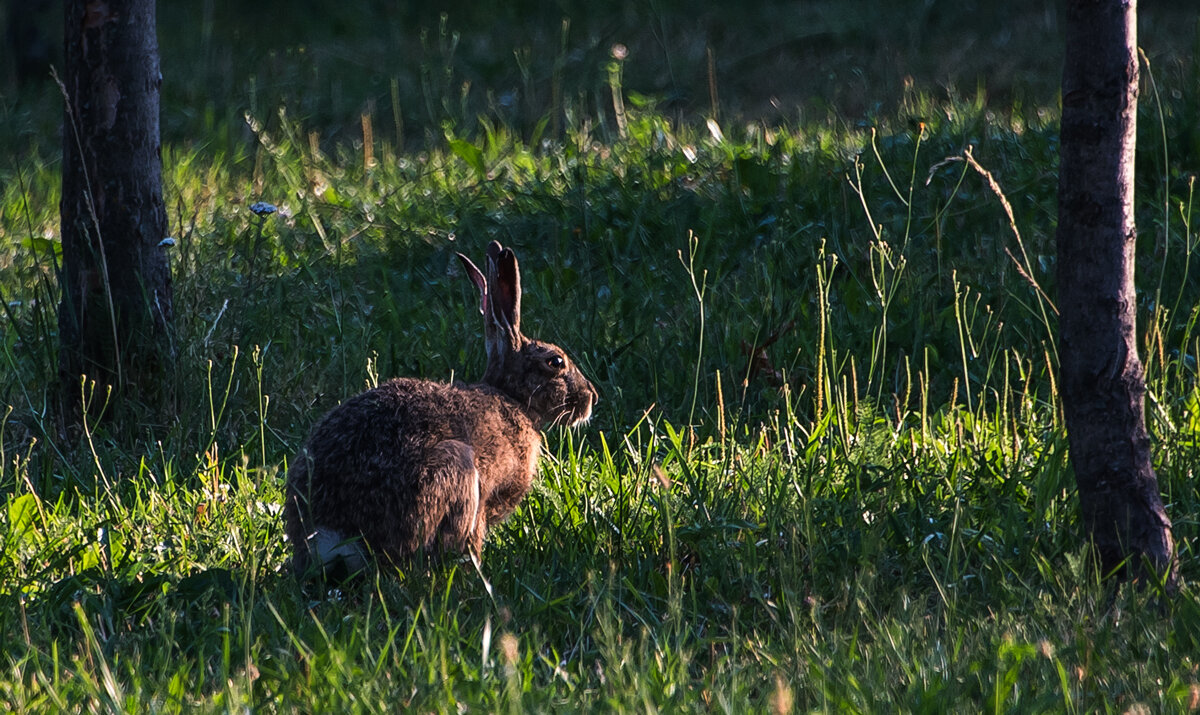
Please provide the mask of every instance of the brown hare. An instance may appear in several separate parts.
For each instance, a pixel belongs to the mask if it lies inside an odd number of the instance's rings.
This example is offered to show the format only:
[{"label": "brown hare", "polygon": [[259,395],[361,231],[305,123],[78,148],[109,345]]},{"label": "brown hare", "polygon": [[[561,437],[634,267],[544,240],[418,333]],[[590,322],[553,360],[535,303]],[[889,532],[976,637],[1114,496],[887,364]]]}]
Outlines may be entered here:
[{"label": "brown hare", "polygon": [[494,240],[487,248],[486,277],[465,255],[457,255],[479,292],[484,316],[487,364],[482,380],[476,384],[446,383],[410,378],[396,378],[343,402],[320,420],[288,473],[285,508],[287,533],[295,552],[293,567],[301,575],[313,568],[358,571],[367,565],[368,553],[400,565],[419,551],[463,550],[478,558],[488,528],[508,517],[530,488],[538,465],[542,427],[577,424],[589,419],[598,394],[561,348],[525,337],[520,330],[521,288],[517,257]]}]

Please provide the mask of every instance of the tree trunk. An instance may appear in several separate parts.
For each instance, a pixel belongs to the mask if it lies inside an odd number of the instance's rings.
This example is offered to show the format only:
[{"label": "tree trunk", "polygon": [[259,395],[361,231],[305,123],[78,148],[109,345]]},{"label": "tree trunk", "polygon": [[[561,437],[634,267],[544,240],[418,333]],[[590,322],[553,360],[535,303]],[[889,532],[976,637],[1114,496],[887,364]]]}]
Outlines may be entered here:
[{"label": "tree trunk", "polygon": [[168,255],[161,243],[168,232],[162,192],[159,110],[160,77],[154,0],[65,0],[65,61],[63,83],[67,103],[63,131],[63,173],[61,223],[63,253],[62,300],[59,310],[60,350],[59,371],[68,413],[79,409],[80,379],[84,375],[123,394],[151,400],[160,394],[163,367],[170,353],[168,328],[172,317],[172,291]]},{"label": "tree trunk", "polygon": [[1144,413],[1145,383],[1136,345],[1134,271],[1134,167],[1138,81],[1136,45],[1136,0],[1068,0],[1063,95],[1057,241],[1060,321],[1061,391],[1083,521],[1105,574],[1123,567],[1120,576],[1139,574],[1144,563],[1163,573],[1173,569],[1174,553],[1171,524],[1162,503],[1152,463]]}]

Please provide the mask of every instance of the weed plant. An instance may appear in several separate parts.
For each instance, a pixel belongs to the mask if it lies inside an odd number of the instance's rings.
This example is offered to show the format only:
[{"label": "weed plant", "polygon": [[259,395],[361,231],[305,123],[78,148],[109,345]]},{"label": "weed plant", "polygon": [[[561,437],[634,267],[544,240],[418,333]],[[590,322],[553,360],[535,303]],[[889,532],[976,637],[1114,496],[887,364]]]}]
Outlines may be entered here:
[{"label": "weed plant", "polygon": [[[1139,162],[1138,307],[1156,464],[1180,550],[1184,588],[1175,596],[1102,584],[1082,546],[1055,378],[1054,244],[1057,111],[1035,107],[989,108],[983,94],[935,98],[910,87],[894,112],[867,121],[678,121],[652,98],[629,94],[620,108],[570,96],[527,131],[486,113],[476,122],[436,124],[418,150],[383,141],[368,112],[357,141],[322,142],[317,128],[283,109],[261,107],[244,117],[248,141],[168,143],[163,158],[176,284],[172,405],[66,431],[50,411],[56,348],[58,166],[36,151],[3,170],[0,212],[3,365],[0,381],[0,534],[0,704],[10,711],[627,711],[1194,711],[1200,703],[1200,601],[1194,591],[1199,413],[1196,250],[1193,65],[1188,87],[1145,84]],[[340,400],[390,375],[472,379],[484,363],[479,317],[452,252],[474,255],[495,238],[521,255],[530,332],[569,347],[603,398],[589,427],[550,433],[538,486],[486,545],[480,574],[464,561],[380,571],[350,585],[299,584],[289,572],[280,512],[283,474],[312,423]],[[598,80],[623,97],[619,52]],[[428,92],[430,105],[454,102],[453,83]],[[105,400],[82,384],[80,400]]]}]

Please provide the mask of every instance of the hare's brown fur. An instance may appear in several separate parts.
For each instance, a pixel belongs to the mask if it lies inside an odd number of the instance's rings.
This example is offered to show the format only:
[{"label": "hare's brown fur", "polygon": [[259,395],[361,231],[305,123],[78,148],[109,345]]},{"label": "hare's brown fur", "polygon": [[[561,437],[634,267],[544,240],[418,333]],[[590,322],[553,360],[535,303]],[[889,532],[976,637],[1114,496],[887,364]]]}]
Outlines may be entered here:
[{"label": "hare's brown fur", "polygon": [[[319,511],[288,508],[288,535],[299,551],[313,528],[331,528],[346,537],[359,536],[375,550],[396,561],[436,542],[455,550],[481,550],[486,526],[507,517],[531,486],[541,441],[539,431],[519,407],[494,389],[483,385],[454,385],[400,377],[346,401],[319,423],[288,479],[297,489],[287,496],[311,506],[319,505]],[[461,478],[463,465],[452,463],[464,457],[471,459],[468,472],[478,472],[477,480]],[[438,446],[449,441],[455,446],[438,452]],[[302,511],[309,511],[311,524],[303,523]]]},{"label": "hare's brown fur", "polygon": [[344,557],[353,569],[364,563],[362,547],[399,564],[419,550],[446,549],[480,554],[488,527],[506,518],[529,490],[536,471],[543,426],[576,423],[589,418],[596,391],[558,347],[524,337],[520,331],[520,284],[515,255],[493,242],[488,249],[487,277],[460,255],[481,296],[489,363],[481,384],[464,385],[399,377],[349,399],[327,414],[318,424],[288,474],[285,509],[287,534],[295,549],[294,567],[303,573],[313,563]]}]

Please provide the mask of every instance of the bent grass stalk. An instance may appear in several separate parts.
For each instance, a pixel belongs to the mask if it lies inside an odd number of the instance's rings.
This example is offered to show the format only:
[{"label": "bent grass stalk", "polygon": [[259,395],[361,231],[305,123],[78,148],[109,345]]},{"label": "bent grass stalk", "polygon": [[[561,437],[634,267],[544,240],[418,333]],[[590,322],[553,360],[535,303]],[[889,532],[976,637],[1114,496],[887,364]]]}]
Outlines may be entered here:
[{"label": "bent grass stalk", "polygon": [[699,395],[703,362],[703,351],[705,335],[705,318],[704,299],[707,286],[708,269],[703,269],[698,280],[695,264],[695,259],[699,243],[699,237],[689,229],[687,239],[687,256],[685,260],[682,250],[677,251],[677,256],[687,275],[695,298],[698,317],[698,327],[696,357],[694,370],[691,403],[689,409],[687,423],[690,429],[694,422],[696,407]]}]

